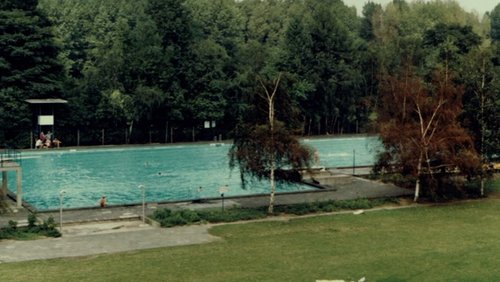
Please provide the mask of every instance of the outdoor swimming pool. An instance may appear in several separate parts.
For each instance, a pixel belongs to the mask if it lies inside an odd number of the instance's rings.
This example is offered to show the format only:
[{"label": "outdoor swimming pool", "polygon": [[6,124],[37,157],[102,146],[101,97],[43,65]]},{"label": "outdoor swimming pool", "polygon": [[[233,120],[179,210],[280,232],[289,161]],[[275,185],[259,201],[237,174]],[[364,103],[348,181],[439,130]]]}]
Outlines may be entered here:
[{"label": "outdoor swimming pool", "polygon": [[[178,145],[85,149],[28,151],[22,153],[23,183],[23,199],[39,210],[59,209],[59,190],[65,190],[64,206],[73,208],[98,206],[101,195],[107,195],[109,205],[141,203],[142,193],[139,185],[145,185],[147,202],[179,201],[200,198],[220,197],[219,188],[227,184],[229,190],[224,196],[230,196],[269,193],[269,182],[252,182],[243,191],[238,170],[230,171],[228,165],[228,152],[230,144],[218,146],[211,144],[196,144],[192,145]],[[320,156],[320,165],[328,167],[351,166],[353,162],[353,150],[355,150],[356,165],[371,165],[374,160],[374,150],[379,144],[378,137],[353,137],[351,138],[305,139],[303,142],[317,149]],[[277,192],[311,190],[315,188],[306,185],[288,184],[277,186]],[[15,174],[9,174],[9,187],[15,187]]]}]

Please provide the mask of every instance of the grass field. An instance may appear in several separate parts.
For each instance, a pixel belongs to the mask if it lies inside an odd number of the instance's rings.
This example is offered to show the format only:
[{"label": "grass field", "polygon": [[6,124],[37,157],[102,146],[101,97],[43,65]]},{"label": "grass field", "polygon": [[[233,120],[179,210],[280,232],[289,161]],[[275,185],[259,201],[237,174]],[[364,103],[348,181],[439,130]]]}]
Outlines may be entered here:
[{"label": "grass field", "polygon": [[220,237],[224,239],[210,244],[156,249],[136,252],[77,258],[0,264],[0,281],[314,281],[318,279],[334,279],[357,280],[365,276],[368,281],[500,281],[500,200],[493,198],[446,205],[371,212],[360,215],[330,215],[295,219],[282,222],[264,222],[216,226],[210,232]]}]

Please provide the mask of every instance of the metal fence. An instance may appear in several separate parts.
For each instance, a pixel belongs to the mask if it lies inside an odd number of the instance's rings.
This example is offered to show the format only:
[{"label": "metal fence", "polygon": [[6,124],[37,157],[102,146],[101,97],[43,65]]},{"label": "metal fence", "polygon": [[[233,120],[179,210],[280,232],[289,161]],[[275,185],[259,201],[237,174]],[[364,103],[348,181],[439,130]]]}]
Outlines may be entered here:
[{"label": "metal fence", "polygon": [[113,128],[101,129],[95,128],[79,129],[57,128],[54,133],[54,137],[60,141],[62,146],[82,146],[105,145],[132,144],[145,144],[154,143],[158,144],[182,142],[205,141],[221,140],[223,136],[217,132],[196,128],[178,129],[180,128],[161,128],[152,127],[148,128],[134,128],[131,134],[127,128]]}]

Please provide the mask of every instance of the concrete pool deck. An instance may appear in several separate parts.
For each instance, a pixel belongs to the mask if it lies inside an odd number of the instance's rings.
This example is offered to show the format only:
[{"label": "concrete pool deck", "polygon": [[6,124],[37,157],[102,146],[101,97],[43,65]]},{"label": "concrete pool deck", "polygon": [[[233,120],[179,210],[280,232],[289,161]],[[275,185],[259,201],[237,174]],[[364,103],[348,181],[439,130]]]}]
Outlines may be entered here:
[{"label": "concrete pool deck", "polygon": [[[346,178],[339,178],[341,182],[330,185],[326,185],[327,189],[320,189],[309,191],[286,193],[276,193],[275,205],[284,205],[308,202],[314,202],[332,200],[347,200],[361,198],[377,198],[409,196],[413,194],[413,191],[401,188],[394,185],[347,175],[338,175]],[[105,208],[101,208],[63,209],[63,223],[68,224],[118,220],[139,220],[142,215],[142,205],[121,205],[119,206],[109,206]],[[182,209],[222,208],[222,199],[211,198],[198,202],[187,201],[183,202],[163,203],[148,203],[145,210],[146,216],[150,215],[156,210],[161,208]],[[237,196],[224,198],[224,205],[226,208],[235,206],[249,208],[267,206],[269,202],[269,194],[261,194],[263,195]],[[24,208],[16,208],[15,203],[8,201],[10,208],[14,211],[6,214],[0,214],[0,227],[8,224],[9,220],[17,221],[21,225],[25,223],[30,212]],[[41,211],[36,214],[39,219],[45,220],[52,216],[59,223],[59,210],[53,211]]]},{"label": "concrete pool deck", "polygon": [[[219,239],[209,234],[210,224],[170,228],[161,228],[142,223],[140,219],[142,212],[142,206],[113,206],[102,208],[63,210],[63,236],[59,238],[50,238],[31,241],[20,241],[4,240],[0,241],[0,263],[44,259],[95,255],[163,247],[207,243]],[[413,195],[412,191],[400,188],[393,185],[354,177],[349,180],[344,179],[342,184],[336,185],[331,189],[325,189],[306,192],[283,194],[276,194],[276,205],[333,200],[343,200],[361,198],[372,198],[395,197]],[[221,207],[223,202],[219,199],[210,199],[200,203],[184,202],[161,204],[147,204],[146,215],[153,213],[158,208],[169,208],[174,209],[185,208],[192,209]],[[268,195],[233,197],[224,200],[224,207],[238,206],[243,207],[249,207],[268,206]],[[0,226],[5,226],[9,220],[14,220],[21,224],[25,223],[29,211],[25,209],[15,209],[15,203],[11,203],[11,208],[17,211],[4,214],[0,214]],[[58,222],[59,218],[59,211],[37,213],[38,219],[45,220],[51,216]]]}]

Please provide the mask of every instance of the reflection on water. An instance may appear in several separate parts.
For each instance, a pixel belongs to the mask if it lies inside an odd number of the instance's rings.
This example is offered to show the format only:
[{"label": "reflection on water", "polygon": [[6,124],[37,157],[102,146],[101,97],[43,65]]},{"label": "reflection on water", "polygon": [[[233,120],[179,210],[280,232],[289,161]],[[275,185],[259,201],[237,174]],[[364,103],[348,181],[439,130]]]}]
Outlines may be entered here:
[{"label": "reflection on water", "polygon": [[[268,193],[270,185],[266,182],[251,181],[245,190],[242,189],[238,170],[230,171],[228,167],[228,151],[231,145],[213,146],[206,144],[169,146],[99,149],[73,149],[66,151],[32,151],[23,153],[23,192],[25,200],[40,210],[59,208],[59,190],[66,190],[64,207],[82,207],[97,206],[101,195],[107,195],[109,205],[120,204],[140,203],[142,195],[138,185],[143,184],[146,188],[146,197],[148,202],[172,201],[221,196],[218,191],[221,186],[228,185],[229,189],[225,196]],[[321,166],[331,167],[348,166],[353,165],[353,153],[355,152],[356,165],[369,165],[373,163],[374,150],[379,143],[376,137],[358,137],[352,138],[308,139],[302,142],[318,150]],[[277,186],[278,192],[314,189],[308,186],[287,184]],[[10,177],[10,187],[15,187],[15,175]]]}]

